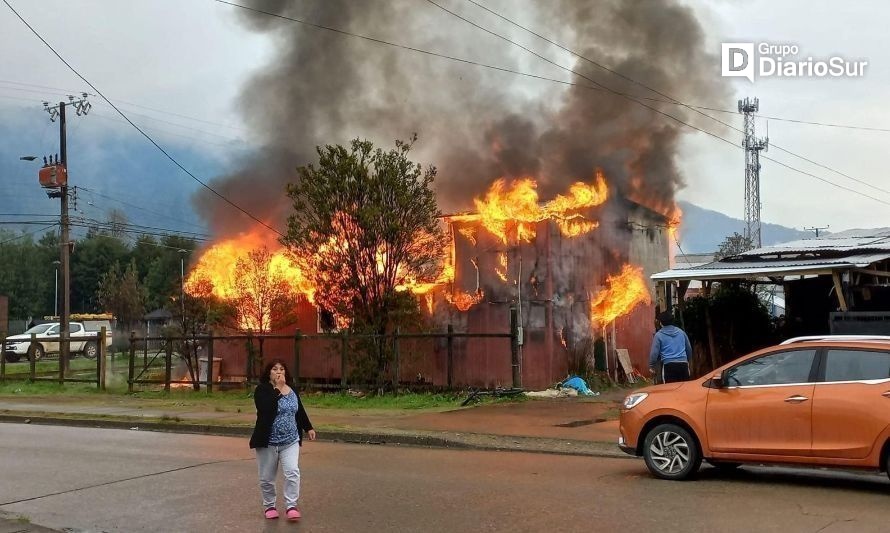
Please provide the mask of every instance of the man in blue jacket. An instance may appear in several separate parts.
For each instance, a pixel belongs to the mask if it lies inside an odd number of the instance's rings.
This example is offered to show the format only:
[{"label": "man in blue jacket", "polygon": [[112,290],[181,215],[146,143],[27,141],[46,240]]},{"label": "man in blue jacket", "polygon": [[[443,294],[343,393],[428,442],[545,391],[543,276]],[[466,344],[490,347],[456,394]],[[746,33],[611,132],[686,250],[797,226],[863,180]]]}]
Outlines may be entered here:
[{"label": "man in blue jacket", "polygon": [[662,383],[666,383],[690,380],[689,363],[692,353],[691,345],[687,335],[683,330],[674,325],[674,318],[671,312],[665,311],[658,316],[661,327],[655,334],[650,351],[649,364],[650,372],[654,374],[656,365],[661,362]]}]

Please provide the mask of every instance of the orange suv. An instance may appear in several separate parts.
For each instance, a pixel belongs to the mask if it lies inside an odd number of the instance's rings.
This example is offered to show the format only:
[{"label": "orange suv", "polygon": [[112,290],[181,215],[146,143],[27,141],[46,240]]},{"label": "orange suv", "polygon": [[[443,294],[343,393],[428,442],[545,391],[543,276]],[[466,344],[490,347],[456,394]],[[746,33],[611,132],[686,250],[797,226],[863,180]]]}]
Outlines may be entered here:
[{"label": "orange suv", "polygon": [[777,463],[826,467],[859,468],[886,471],[890,454],[890,337],[864,336],[824,336],[795,338],[740,358],[698,379],[643,388],[627,396],[621,409],[619,447],[628,454],[643,457],[650,472],[658,478],[677,480],[688,478],[697,472],[703,459],[718,468],[734,468],[743,463]]}]

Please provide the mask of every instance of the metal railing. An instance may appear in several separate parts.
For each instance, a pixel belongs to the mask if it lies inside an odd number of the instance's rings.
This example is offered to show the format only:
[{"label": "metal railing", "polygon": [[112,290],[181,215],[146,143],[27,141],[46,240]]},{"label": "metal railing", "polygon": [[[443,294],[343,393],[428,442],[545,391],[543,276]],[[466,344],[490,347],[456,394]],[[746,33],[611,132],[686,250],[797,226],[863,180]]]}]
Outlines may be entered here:
[{"label": "metal railing", "polygon": [[[291,335],[277,334],[255,334],[176,336],[153,336],[139,337],[132,331],[129,338],[127,384],[131,393],[137,385],[163,385],[165,391],[170,391],[173,385],[184,385],[212,392],[214,387],[225,385],[216,381],[214,350],[222,343],[235,343],[243,346],[244,362],[243,387],[256,383],[259,374],[255,366],[265,358],[264,346],[275,340],[280,348],[283,340],[292,347],[287,363],[295,380],[305,388],[323,388],[344,390],[352,386],[371,386],[371,383],[350,383],[348,375],[349,355],[354,343],[365,341],[389,343],[392,364],[387,383],[395,387],[407,382],[400,373],[402,366],[402,341],[421,340],[444,341],[445,362],[444,383],[431,388],[452,389],[455,385],[455,342],[462,339],[484,339],[488,338],[509,340],[512,387],[521,387],[521,370],[519,362],[519,333],[515,310],[511,310],[511,327],[509,332],[497,333],[458,333],[450,323],[444,332],[420,333],[403,333],[399,331],[385,335],[341,333],[317,333],[307,334],[298,329]],[[324,341],[328,348],[326,357],[339,356],[339,375],[333,383],[330,378],[319,378],[301,370],[306,358],[305,349],[313,341]],[[173,372],[174,363],[186,362],[186,377],[174,379]],[[205,350],[204,355],[197,356],[198,345]],[[148,346],[160,346],[152,350]],[[200,366],[206,360],[205,367]]]}]

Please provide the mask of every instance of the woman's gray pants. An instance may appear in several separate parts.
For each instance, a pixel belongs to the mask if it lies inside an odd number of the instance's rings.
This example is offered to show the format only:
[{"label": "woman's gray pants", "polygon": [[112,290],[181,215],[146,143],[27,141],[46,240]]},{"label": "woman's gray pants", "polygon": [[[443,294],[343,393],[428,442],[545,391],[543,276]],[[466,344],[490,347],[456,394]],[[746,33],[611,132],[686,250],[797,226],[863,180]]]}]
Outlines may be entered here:
[{"label": "woman's gray pants", "polygon": [[296,507],[300,491],[299,450],[299,441],[285,446],[270,446],[255,449],[258,464],[259,484],[262,496],[264,510],[276,506],[276,478],[279,462],[284,476],[284,499],[286,508]]}]

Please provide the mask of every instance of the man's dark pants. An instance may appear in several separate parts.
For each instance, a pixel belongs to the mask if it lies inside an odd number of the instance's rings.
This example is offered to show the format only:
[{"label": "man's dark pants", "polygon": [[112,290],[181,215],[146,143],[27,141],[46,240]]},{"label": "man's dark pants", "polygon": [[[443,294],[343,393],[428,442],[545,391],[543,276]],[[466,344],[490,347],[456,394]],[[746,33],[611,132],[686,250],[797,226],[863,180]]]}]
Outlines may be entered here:
[{"label": "man's dark pants", "polygon": [[684,381],[688,381],[690,377],[689,367],[687,362],[668,362],[663,365],[662,370],[663,383],[667,383]]}]

